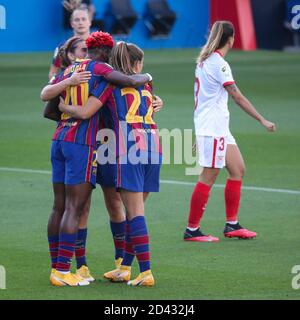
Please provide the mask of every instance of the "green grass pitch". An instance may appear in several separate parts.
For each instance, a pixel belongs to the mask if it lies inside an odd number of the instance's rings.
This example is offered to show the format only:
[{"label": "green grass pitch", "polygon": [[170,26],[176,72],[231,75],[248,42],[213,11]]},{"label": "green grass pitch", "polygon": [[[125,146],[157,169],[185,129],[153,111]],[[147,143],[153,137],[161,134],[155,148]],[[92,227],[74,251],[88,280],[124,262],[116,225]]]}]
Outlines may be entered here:
[{"label": "green grass pitch", "polygon": [[[245,94],[266,117],[277,124],[278,132],[271,135],[230,101],[231,129],[244,156],[247,168],[244,186],[295,190],[299,193],[266,192],[244,189],[240,210],[240,223],[258,232],[258,237],[250,241],[224,238],[222,234],[225,214],[222,188],[214,188],[202,223],[204,231],[220,237],[220,243],[185,243],[182,238],[186,223],[192,185],[161,184],[161,193],[151,195],[146,206],[146,212],[151,242],[152,268],[157,284],[152,288],[134,288],[121,284],[112,284],[102,279],[102,274],[113,267],[113,245],[102,195],[99,188],[94,191],[92,208],[90,214],[87,257],[92,274],[99,280],[88,287],[74,288],[53,288],[49,283],[50,269],[46,233],[46,226],[52,203],[51,175],[44,173],[33,173],[9,171],[3,168],[19,168],[37,170],[50,170],[49,151],[55,124],[41,117],[43,105],[39,99],[40,90],[46,83],[51,54],[0,55],[0,91],[1,103],[0,126],[0,264],[6,268],[6,290],[0,290],[0,299],[102,299],[114,300],[131,299],[299,299],[300,291],[292,288],[292,267],[300,264],[299,242],[300,208],[300,133],[299,120],[300,56],[285,53],[264,51],[260,52],[231,52],[228,58],[238,85]],[[144,70],[154,75],[155,92],[165,100],[165,107],[156,118],[160,128],[193,128],[193,89],[195,60],[198,50],[146,51]],[[161,172],[161,179],[169,180],[196,182],[196,176],[185,176],[185,165],[164,165]],[[217,183],[225,184],[225,170],[219,177]],[[139,272],[136,262],[133,269],[134,276]]]}]

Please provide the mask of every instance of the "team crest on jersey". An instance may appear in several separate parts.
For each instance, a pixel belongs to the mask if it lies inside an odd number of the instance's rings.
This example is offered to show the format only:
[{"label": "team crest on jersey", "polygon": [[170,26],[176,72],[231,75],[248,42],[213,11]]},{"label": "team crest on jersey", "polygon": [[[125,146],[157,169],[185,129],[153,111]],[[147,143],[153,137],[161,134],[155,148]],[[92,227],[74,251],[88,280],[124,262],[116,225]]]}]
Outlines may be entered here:
[{"label": "team crest on jersey", "polygon": [[226,66],[223,66],[221,70],[223,70],[221,71],[225,73],[226,71]]}]

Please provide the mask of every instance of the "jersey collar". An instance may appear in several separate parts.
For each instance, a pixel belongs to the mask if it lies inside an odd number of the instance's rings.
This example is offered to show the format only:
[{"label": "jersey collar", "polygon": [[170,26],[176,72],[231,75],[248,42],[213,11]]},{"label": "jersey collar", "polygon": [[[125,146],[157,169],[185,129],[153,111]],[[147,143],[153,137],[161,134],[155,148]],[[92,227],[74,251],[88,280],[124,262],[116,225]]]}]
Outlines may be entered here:
[{"label": "jersey collar", "polygon": [[213,51],[218,54],[223,58],[225,56],[218,50]]}]

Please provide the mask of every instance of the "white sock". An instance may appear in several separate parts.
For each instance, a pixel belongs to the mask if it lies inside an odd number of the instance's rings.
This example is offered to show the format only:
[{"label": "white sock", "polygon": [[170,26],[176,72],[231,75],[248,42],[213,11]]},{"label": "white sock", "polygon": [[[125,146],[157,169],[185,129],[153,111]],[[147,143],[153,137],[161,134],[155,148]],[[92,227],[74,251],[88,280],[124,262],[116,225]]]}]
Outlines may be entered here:
[{"label": "white sock", "polygon": [[58,271],[63,274],[67,274],[71,272],[69,271]]},{"label": "white sock", "polygon": [[187,227],[188,230],[192,231],[196,231],[199,227],[195,228]]},{"label": "white sock", "polygon": [[237,219],[236,221],[227,221],[227,223],[232,224],[234,225],[238,223]]}]

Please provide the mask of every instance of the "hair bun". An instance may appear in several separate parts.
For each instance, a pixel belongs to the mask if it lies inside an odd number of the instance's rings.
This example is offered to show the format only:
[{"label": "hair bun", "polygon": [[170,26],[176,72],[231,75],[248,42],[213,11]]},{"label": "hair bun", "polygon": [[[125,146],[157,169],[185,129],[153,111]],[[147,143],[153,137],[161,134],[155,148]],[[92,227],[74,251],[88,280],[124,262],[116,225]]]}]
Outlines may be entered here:
[{"label": "hair bun", "polygon": [[105,46],[112,48],[113,48],[114,44],[114,41],[111,35],[108,33],[100,31],[96,32],[94,32],[90,34],[86,41],[87,48],[89,49],[93,48],[97,48]]}]

